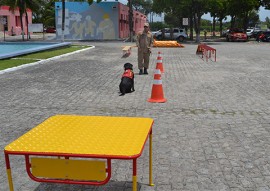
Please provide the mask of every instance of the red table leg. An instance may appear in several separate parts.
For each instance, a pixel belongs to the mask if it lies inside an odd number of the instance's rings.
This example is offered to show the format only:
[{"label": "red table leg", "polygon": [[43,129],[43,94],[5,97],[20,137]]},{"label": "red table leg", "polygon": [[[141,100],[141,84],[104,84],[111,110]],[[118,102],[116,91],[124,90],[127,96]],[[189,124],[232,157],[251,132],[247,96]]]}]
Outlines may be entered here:
[{"label": "red table leg", "polygon": [[10,164],[9,158],[8,154],[5,153],[6,168],[7,174],[9,185],[10,191],[14,191],[12,178]]}]

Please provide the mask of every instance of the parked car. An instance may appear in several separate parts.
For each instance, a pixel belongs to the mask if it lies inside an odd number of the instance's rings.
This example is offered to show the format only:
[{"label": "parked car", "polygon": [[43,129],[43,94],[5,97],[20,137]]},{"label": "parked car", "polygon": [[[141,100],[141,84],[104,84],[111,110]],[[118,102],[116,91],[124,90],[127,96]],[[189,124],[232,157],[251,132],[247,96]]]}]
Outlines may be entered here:
[{"label": "parked car", "polygon": [[255,37],[257,41],[258,40],[259,36],[264,32],[260,30],[254,30],[253,35],[254,39]]},{"label": "parked car", "polygon": [[176,40],[182,42],[187,38],[187,35],[185,29],[175,28],[169,29],[171,28],[165,28],[163,29],[162,29],[154,33],[152,34],[154,34],[154,38],[158,40],[159,40],[168,39],[166,40],[171,39]]},{"label": "parked car", "polygon": [[231,41],[244,41],[246,42],[248,38],[246,33],[241,29],[235,28],[231,29],[230,28],[227,34],[226,39],[228,42]]},{"label": "parked car", "polygon": [[56,31],[55,27],[49,27],[45,29],[45,32],[48,33],[56,33]]},{"label": "parked car", "polygon": [[158,31],[151,31],[152,34],[155,38],[156,33],[160,32]]},{"label": "parked car", "polygon": [[247,29],[246,33],[248,38],[250,38],[255,37],[253,35],[254,29],[252,28],[248,28],[250,29]]},{"label": "parked car", "polygon": [[226,37],[229,31],[229,29],[225,30],[223,30],[222,33],[221,37],[222,35],[222,37]]},{"label": "parked car", "polygon": [[256,40],[266,42],[270,42],[270,31],[264,31],[266,32],[262,32],[259,36],[258,34],[258,39]]}]

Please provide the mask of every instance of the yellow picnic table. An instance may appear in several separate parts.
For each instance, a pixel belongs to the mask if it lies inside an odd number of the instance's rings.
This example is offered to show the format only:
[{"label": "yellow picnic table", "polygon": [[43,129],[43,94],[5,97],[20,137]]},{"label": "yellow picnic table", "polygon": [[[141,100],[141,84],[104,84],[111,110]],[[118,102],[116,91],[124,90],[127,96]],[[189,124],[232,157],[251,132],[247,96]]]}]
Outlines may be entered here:
[{"label": "yellow picnic table", "polygon": [[104,185],[110,180],[111,174],[111,159],[133,160],[133,191],[137,191],[137,158],[141,156],[145,144],[149,136],[149,185],[153,186],[152,177],[152,126],[154,121],[150,118],[128,117],[90,116],[68,115],[57,115],[49,118],[26,133],[5,147],[4,151],[5,155],[7,175],[9,183],[10,191],[14,190],[13,186],[10,163],[9,159],[10,155],[25,155],[26,169],[29,177],[38,182],[47,182],[73,184]]}]

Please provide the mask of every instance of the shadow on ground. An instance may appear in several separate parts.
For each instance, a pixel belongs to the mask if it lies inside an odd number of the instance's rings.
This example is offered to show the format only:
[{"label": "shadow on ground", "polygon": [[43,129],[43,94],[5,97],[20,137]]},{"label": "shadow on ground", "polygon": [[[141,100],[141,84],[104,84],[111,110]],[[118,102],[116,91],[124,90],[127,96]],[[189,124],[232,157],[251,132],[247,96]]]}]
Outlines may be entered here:
[{"label": "shadow on ground", "polygon": [[[48,183],[42,183],[33,191],[53,191],[51,190],[60,191],[103,191],[132,191],[132,182],[124,181],[115,181],[111,180],[110,182],[106,184],[101,186],[83,185],[64,184]],[[143,184],[139,183],[137,183],[137,189],[140,190]]]}]

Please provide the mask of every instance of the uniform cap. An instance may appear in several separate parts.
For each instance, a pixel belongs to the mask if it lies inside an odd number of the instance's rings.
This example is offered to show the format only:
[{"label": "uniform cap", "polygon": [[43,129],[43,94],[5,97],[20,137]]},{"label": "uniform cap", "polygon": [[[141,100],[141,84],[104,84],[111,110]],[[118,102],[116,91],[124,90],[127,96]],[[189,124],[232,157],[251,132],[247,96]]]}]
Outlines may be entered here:
[{"label": "uniform cap", "polygon": [[149,23],[144,23],[144,27],[149,27]]}]

